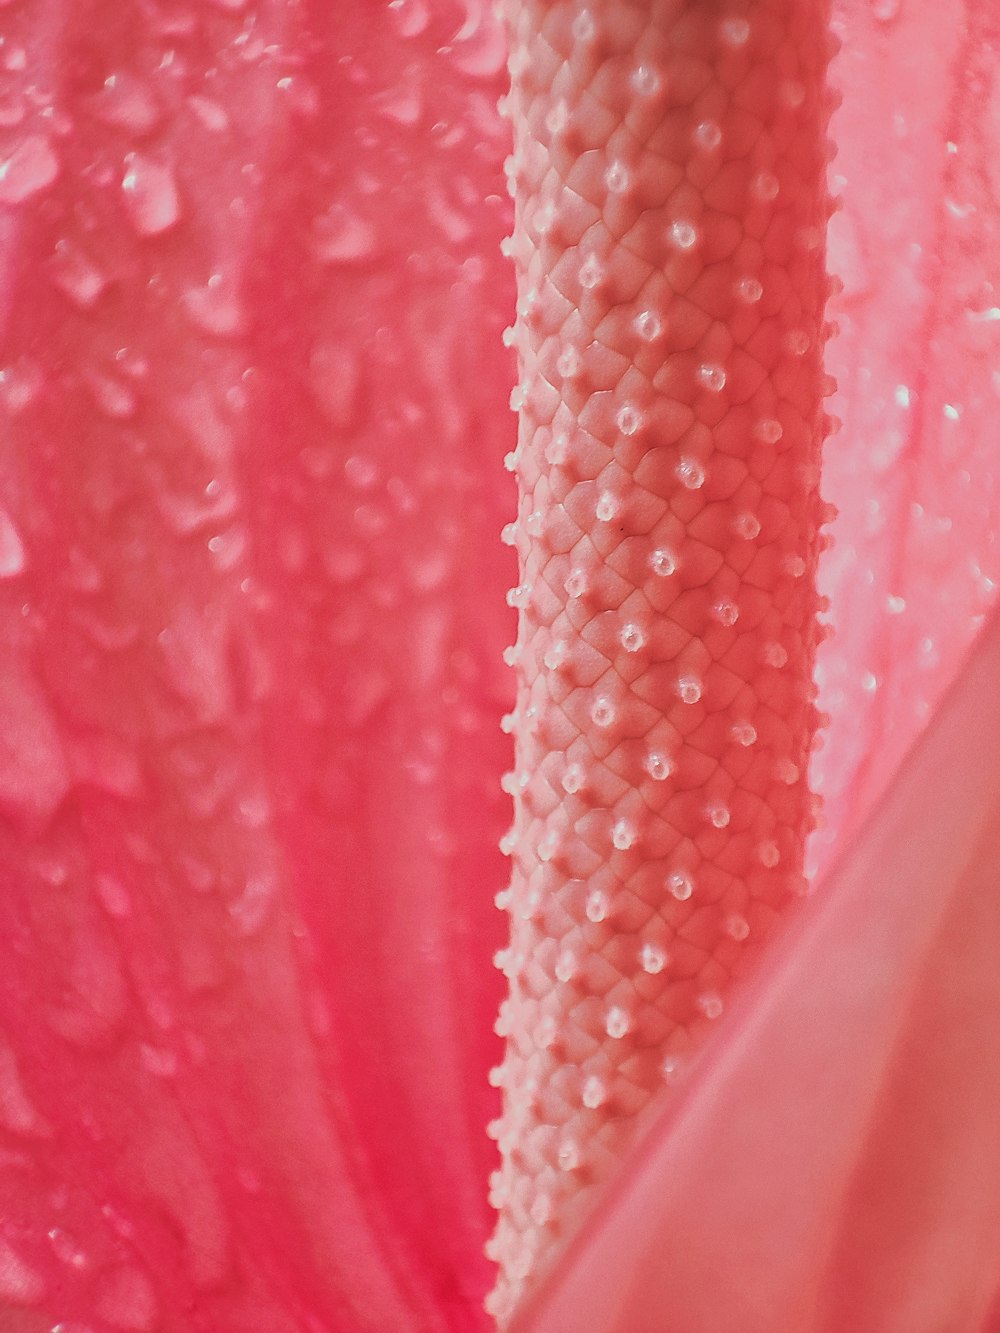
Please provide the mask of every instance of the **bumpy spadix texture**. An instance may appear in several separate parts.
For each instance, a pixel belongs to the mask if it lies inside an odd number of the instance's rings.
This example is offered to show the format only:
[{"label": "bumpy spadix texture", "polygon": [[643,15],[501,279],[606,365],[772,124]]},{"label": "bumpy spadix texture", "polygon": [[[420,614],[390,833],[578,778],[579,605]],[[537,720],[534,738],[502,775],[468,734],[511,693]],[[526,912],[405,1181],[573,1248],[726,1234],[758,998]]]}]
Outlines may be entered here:
[{"label": "bumpy spadix texture", "polygon": [[504,1091],[504,1114],[495,1128],[504,1162],[492,1185],[501,1220],[490,1250],[502,1269],[491,1307],[503,1319],[583,1213],[593,1186],[620,1160],[651,1097],[681,1076],[705,1029],[722,1015],[728,989],[801,884],[802,847],[813,816],[805,772],[815,720],[811,672],[818,629],[813,575],[823,509],[816,489],[826,387],[822,372],[828,43],[822,3],[542,3],[508,5],[514,151],[508,166],[517,219],[510,247],[517,268],[518,448],[509,462],[520,478],[520,512],[506,534],[520,551],[519,638],[507,656],[518,672],[511,834],[510,945],[499,960],[511,984],[498,1026],[509,1047],[495,1078]]}]

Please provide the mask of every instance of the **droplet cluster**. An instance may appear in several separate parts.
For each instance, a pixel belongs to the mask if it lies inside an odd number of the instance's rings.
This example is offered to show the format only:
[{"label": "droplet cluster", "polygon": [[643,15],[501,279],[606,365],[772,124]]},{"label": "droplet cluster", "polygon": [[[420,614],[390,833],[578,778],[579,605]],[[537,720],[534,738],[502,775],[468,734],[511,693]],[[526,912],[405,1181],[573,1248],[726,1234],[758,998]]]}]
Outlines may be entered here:
[{"label": "droplet cluster", "polygon": [[[723,1017],[731,984],[801,887],[803,842],[815,816],[803,774],[817,718],[811,675],[817,636],[814,572],[823,515],[816,484],[823,436],[823,315],[828,286],[820,243],[830,206],[824,185],[827,47],[820,6],[776,0],[719,6],[663,0],[641,7],[518,0],[508,6],[514,149],[507,168],[517,215],[509,250],[518,275],[518,315],[511,338],[519,359],[517,474],[520,498],[513,534],[520,561],[517,673],[515,818],[505,845],[511,859],[506,1056],[496,1075],[505,1109],[494,1130],[502,1154],[500,1221],[489,1250],[502,1270],[489,1307],[502,1322],[583,1216],[589,1191],[624,1155],[638,1115],[663,1085],[677,1082],[706,1032]],[[780,91],[791,79],[803,91],[793,107]],[[533,534],[525,518],[544,516]]]}]

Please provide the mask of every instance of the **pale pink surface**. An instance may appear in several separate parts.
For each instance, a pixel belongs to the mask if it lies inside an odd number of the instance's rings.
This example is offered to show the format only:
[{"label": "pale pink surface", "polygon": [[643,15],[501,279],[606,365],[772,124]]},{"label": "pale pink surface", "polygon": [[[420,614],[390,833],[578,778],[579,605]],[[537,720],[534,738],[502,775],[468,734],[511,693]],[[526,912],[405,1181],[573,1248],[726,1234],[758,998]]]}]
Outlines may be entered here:
[{"label": "pale pink surface", "polygon": [[[496,466],[514,432],[503,406],[513,373],[498,338],[513,296],[495,245],[508,224],[498,165],[507,147],[494,108],[502,53],[486,5],[272,5],[141,11],[23,0],[0,6],[5,65],[0,161],[17,154],[0,202],[3,413],[0,617],[3,639],[0,863],[3,867],[0,1083],[0,1296],[5,1330],[209,1329],[479,1328],[486,1212],[489,1027],[500,984],[487,962],[502,930],[490,901],[503,873],[494,845],[508,812],[494,785],[508,759],[494,724],[510,694],[497,662],[511,630],[501,600],[513,570],[493,542],[514,501]],[[844,544],[869,552],[875,585],[830,568],[839,628],[826,659],[835,716],[826,763],[833,840],[855,772],[874,755],[858,801],[868,804],[957,662],[990,589],[993,556],[990,353],[993,293],[979,284],[993,242],[991,7],[904,0],[898,20],[881,26],[861,4],[844,11],[848,87],[861,107],[883,85],[878,112],[845,110],[836,123],[864,302],[835,353],[856,415],[925,369],[924,400],[962,408],[952,436],[926,435],[925,468],[879,469],[868,431],[845,431],[827,453]],[[856,707],[884,625],[857,613],[897,590],[893,561],[907,576],[907,631],[879,668],[901,711],[875,747]],[[943,265],[932,302],[895,337],[909,230]],[[905,477],[912,488],[890,537],[864,538],[865,505]],[[176,172],[179,219],[162,192],[119,188],[138,161],[140,186]],[[908,68],[907,115],[927,114],[925,134],[896,136]],[[985,1066],[974,1051],[947,1079],[967,1079]],[[375,1034],[402,1074],[370,1057]],[[852,449],[865,469],[846,481]]]}]

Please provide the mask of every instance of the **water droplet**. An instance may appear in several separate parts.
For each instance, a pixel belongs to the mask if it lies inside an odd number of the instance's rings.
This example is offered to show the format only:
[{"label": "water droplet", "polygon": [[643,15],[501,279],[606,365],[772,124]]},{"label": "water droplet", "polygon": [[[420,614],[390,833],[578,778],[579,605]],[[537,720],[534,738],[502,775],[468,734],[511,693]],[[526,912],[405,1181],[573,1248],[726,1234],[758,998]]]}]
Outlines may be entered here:
[{"label": "water droplet", "polygon": [[7,156],[0,158],[0,205],[18,205],[54,183],[59,174],[59,162],[51,143],[47,137],[37,134],[30,134],[25,136]]},{"label": "water droplet", "polygon": [[761,526],[756,516],[747,511],[740,514],[734,519],[733,528],[736,535],[746,540],[753,540],[760,534]]},{"label": "water droplet", "polygon": [[718,803],[709,805],[706,809],[706,817],[715,829],[722,829],[728,827],[731,819],[731,814],[729,809],[724,804]]},{"label": "water droplet", "polygon": [[723,1000],[716,992],[708,992],[698,998],[697,1005],[706,1018],[713,1020],[721,1016],[724,1008]]},{"label": "water droplet", "polygon": [[640,64],[632,72],[630,76],[630,83],[634,92],[641,96],[646,97],[654,96],[661,89],[662,81],[659,72],[649,65]]},{"label": "water droplet", "polygon": [[108,77],[95,101],[98,116],[106,123],[139,136],[150,133],[159,123],[160,113],[147,84],[142,80],[127,72],[117,72]]},{"label": "water droplet", "polygon": [[555,102],[546,114],[545,119],[545,127],[551,135],[557,135],[563,132],[569,123],[570,115],[569,108],[565,100],[560,99]]},{"label": "water droplet", "polygon": [[662,336],[664,329],[663,321],[657,312],[650,310],[644,310],[636,317],[635,328],[640,338],[647,342],[652,343]]},{"label": "water droplet", "polygon": [[706,479],[705,469],[699,461],[691,458],[682,458],[675,469],[678,479],[685,488],[691,490],[696,490],[702,487]]},{"label": "water droplet", "polygon": [[203,126],[212,133],[222,133],[229,129],[230,123],[228,114],[221,104],[210,98],[195,94],[188,97],[188,105],[194,112]]},{"label": "water droplet", "polygon": [[578,975],[580,969],[577,959],[571,951],[563,949],[556,962],[554,971],[557,980],[566,984]]},{"label": "water droplet", "polygon": [[556,640],[548,646],[543,655],[543,664],[549,670],[558,670],[566,661],[569,646],[565,640]]},{"label": "water droplet", "polygon": [[0,1238],[0,1298],[17,1306],[29,1306],[38,1303],[45,1295],[45,1287],[42,1279],[11,1247],[4,1239]]},{"label": "water droplet", "polygon": [[561,778],[561,785],[568,794],[574,794],[580,791],[585,784],[585,771],[579,763],[570,763]]},{"label": "water droplet", "polygon": [[552,438],[545,449],[545,459],[552,466],[561,466],[565,464],[569,456],[569,439],[564,433],[557,433]]},{"label": "water droplet", "polygon": [[625,194],[631,186],[631,176],[625,165],[618,160],[610,164],[605,174],[605,183],[610,193],[615,194]]},{"label": "water droplet", "polygon": [[755,175],[750,184],[751,194],[758,200],[762,202],[771,202],[778,197],[780,186],[778,178],[772,173],[763,171]]},{"label": "water droplet", "polygon": [[79,308],[86,310],[94,306],[107,286],[105,276],[81,249],[67,239],[57,241],[50,270],[54,284]]},{"label": "water droplet", "polygon": [[790,554],[784,558],[784,569],[792,578],[800,578],[805,574],[807,567],[805,560],[801,556],[794,554]]},{"label": "water droplet", "polygon": [[114,919],[125,919],[130,916],[132,908],[130,897],[123,884],[111,875],[99,873],[95,876],[94,887],[96,895],[105,911]]},{"label": "water droplet", "polygon": [[697,370],[697,378],[702,387],[711,392],[718,393],[725,388],[727,381],[727,376],[724,368],[716,364],[700,364]]},{"label": "water droplet", "polygon": [[696,145],[707,151],[713,151],[720,146],[722,139],[722,131],[718,123],[712,120],[705,120],[698,123],[694,129],[693,136]]},{"label": "water droplet", "polygon": [[736,722],[730,729],[730,736],[732,740],[743,747],[748,748],[755,744],[758,738],[756,730],[750,722]]},{"label": "water droplet", "polygon": [[334,204],[312,221],[312,251],[321,264],[359,264],[375,255],[377,247],[377,236],[372,224],[344,204]]},{"label": "water droplet", "polygon": [[804,103],[806,95],[806,89],[799,81],[789,80],[782,83],[779,89],[780,98],[786,106],[794,110],[800,108]]},{"label": "water droplet", "polygon": [[658,752],[650,752],[646,757],[644,764],[646,771],[654,781],[665,781],[673,771],[673,766],[667,756]]},{"label": "water droplet", "polygon": [[747,939],[750,933],[750,927],[745,917],[735,912],[726,917],[725,930],[729,937],[739,942]]},{"label": "water droplet", "polygon": [[616,420],[619,431],[628,438],[634,435],[639,428],[642,418],[638,409],[634,404],[626,403],[621,407],[616,415]]},{"label": "water droplet", "polygon": [[171,167],[143,153],[133,152],[126,155],[122,189],[126,212],[135,231],[142,236],[158,235],[172,228],[180,218],[180,202],[175,178]]},{"label": "water droplet", "polygon": [[509,547],[515,547],[517,539],[518,527],[516,522],[506,524],[502,529],[500,536],[503,544]]},{"label": "water droplet", "polygon": [[19,534],[11,518],[4,510],[0,509],[0,579],[16,577],[24,571],[26,562],[24,548]]},{"label": "water droplet", "polygon": [[596,37],[596,23],[589,10],[583,9],[574,19],[571,26],[571,33],[574,40],[581,43],[591,42]]},{"label": "water droplet", "polygon": [[663,971],[667,964],[668,958],[664,950],[657,945],[647,942],[642,947],[640,954],[640,964],[643,971],[650,975],[657,975]]},{"label": "water droplet", "polygon": [[763,646],[762,653],[762,659],[765,664],[776,669],[782,669],[788,662],[788,652],[781,643],[776,641],[770,641]]},{"label": "water droplet", "polygon": [[560,353],[556,362],[556,369],[559,375],[566,379],[573,378],[580,373],[582,363],[579,351],[571,345],[567,345]]},{"label": "water droplet", "polygon": [[584,1107],[591,1109],[599,1109],[607,1100],[607,1088],[605,1082],[599,1077],[591,1075],[583,1083],[581,1098]]},{"label": "water droplet", "polygon": [[699,238],[697,228],[689,221],[677,220],[672,223],[668,230],[668,242],[681,251],[691,251],[696,245]]},{"label": "water droplet", "polygon": [[677,557],[673,552],[665,548],[658,548],[651,553],[649,563],[653,573],[659,577],[669,577],[676,572],[678,565]]},{"label": "water droplet", "polygon": [[763,295],[763,286],[757,278],[750,276],[746,276],[739,279],[735,285],[735,292],[739,299],[747,304],[754,304],[760,301]]},{"label": "water droplet", "polygon": [[578,598],[584,595],[588,589],[589,583],[586,573],[582,570],[577,569],[572,571],[565,581],[564,586],[569,598]]},{"label": "water droplet", "polygon": [[557,1151],[557,1159],[560,1169],[568,1172],[579,1168],[582,1159],[580,1149],[576,1141],[572,1139],[566,1139],[560,1145]]},{"label": "water droplet", "polygon": [[811,345],[811,340],[807,332],[801,329],[792,329],[785,335],[784,344],[787,351],[794,356],[803,356],[809,349]]},{"label": "water droplet", "polygon": [[622,646],[627,652],[632,653],[640,651],[646,642],[646,637],[642,629],[634,623],[628,623],[622,629],[619,636]]},{"label": "water droplet", "polygon": [[559,838],[556,830],[549,830],[538,843],[537,854],[540,861],[547,863],[551,861],[557,852],[559,844]]},{"label": "water droplet", "polygon": [[780,850],[774,841],[767,840],[758,845],[757,854],[758,858],[762,865],[768,868],[773,868],[778,865],[780,858]]},{"label": "water droplet", "polygon": [[786,756],[774,762],[774,776],[783,783],[790,786],[798,782],[800,775],[800,768]]},{"label": "water droplet", "polygon": [[612,843],[617,850],[624,851],[631,849],[635,844],[637,836],[634,826],[627,820],[619,819],[614,825],[612,831]]},{"label": "water droplet", "polygon": [[726,627],[732,627],[739,620],[739,609],[735,603],[727,599],[723,599],[716,603],[711,610],[712,617]]},{"label": "water droplet", "polygon": [[895,615],[902,614],[906,608],[906,602],[904,598],[890,594],[886,600],[886,607],[889,614]]},{"label": "water droplet", "polygon": [[419,36],[427,27],[429,20],[429,14],[426,0],[389,0],[388,8],[394,13],[400,33],[404,37],[409,38]]},{"label": "water droplet", "polygon": [[241,935],[249,937],[255,935],[262,927],[277,895],[278,885],[274,875],[266,870],[251,875],[247,878],[243,891],[238,898],[229,904],[229,913]]},{"label": "water droplet", "polygon": [[600,522],[611,522],[619,515],[621,508],[621,501],[613,493],[605,491],[600,494],[595,509],[595,515]]},{"label": "water droplet", "polygon": [[606,894],[600,890],[594,890],[588,896],[585,909],[585,913],[589,921],[596,924],[604,922],[608,917],[610,905]]},{"label": "water droplet", "polygon": [[734,48],[740,48],[746,44],[750,36],[750,25],[748,20],[741,16],[732,16],[723,20],[720,26],[720,37],[725,44]]},{"label": "water droplet", "polygon": [[753,434],[756,439],[767,444],[775,444],[781,440],[783,433],[781,422],[774,418],[764,418],[757,421],[753,428]]},{"label": "water droplet", "polygon": [[88,1267],[89,1261],[86,1254],[72,1236],[64,1229],[57,1227],[53,1227],[46,1233],[55,1255],[59,1261],[74,1269],[81,1271]]},{"label": "water droplet", "polygon": [[520,584],[513,587],[507,591],[505,600],[507,605],[512,608],[522,609],[527,605],[530,600],[531,592],[531,586],[528,584]]},{"label": "water droplet", "polygon": [[183,293],[182,301],[193,323],[208,334],[219,337],[231,337],[246,330],[247,318],[245,308],[232,283],[227,281],[222,273],[212,273],[205,286],[191,288]]},{"label": "water droplet", "polygon": [[557,1029],[555,1021],[549,1014],[539,1021],[534,1033],[534,1040],[537,1048],[543,1050],[549,1049],[555,1044],[557,1036]]},{"label": "water droplet", "polygon": [[617,1040],[624,1038],[630,1030],[631,1024],[630,1016],[625,1009],[620,1006],[612,1006],[608,1011],[605,1018],[605,1030],[610,1038]]},{"label": "water droplet", "polygon": [[590,711],[591,718],[595,725],[602,728],[607,728],[612,726],[617,716],[617,711],[611,701],[605,697],[599,697],[593,704]]},{"label": "water droplet", "polygon": [[582,287],[587,290],[593,290],[599,285],[605,275],[603,267],[595,255],[591,254],[585,259],[580,268],[578,274],[579,281]]},{"label": "water droplet", "polygon": [[685,872],[675,871],[667,877],[667,888],[671,895],[678,901],[686,901],[690,899],[693,893],[694,887],[692,880]]}]

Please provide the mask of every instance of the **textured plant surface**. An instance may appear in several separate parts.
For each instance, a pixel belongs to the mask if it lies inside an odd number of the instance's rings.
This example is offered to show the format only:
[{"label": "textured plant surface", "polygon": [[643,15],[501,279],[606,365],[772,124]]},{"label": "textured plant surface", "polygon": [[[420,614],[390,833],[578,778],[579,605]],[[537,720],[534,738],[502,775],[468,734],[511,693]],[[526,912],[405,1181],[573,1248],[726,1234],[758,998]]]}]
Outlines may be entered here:
[{"label": "textured plant surface", "polygon": [[[516,372],[500,335],[515,306],[513,272],[497,248],[512,222],[501,171],[511,134],[495,108],[506,81],[502,29],[480,0],[110,2],[9,0],[0,4],[0,1320],[4,1333],[293,1333],[482,1330],[493,1148],[483,1131],[500,1106],[486,1074],[501,1052],[491,1030],[503,982],[489,964],[505,933],[492,901],[507,872],[497,847],[511,799],[497,787],[512,744],[497,728],[514,690],[500,657],[513,632],[514,556],[497,542],[516,500],[500,460],[517,446],[507,400]],[[834,18],[845,45],[833,74],[848,96],[833,125],[845,211],[832,220],[831,261],[845,282],[829,359],[846,428],[826,450],[824,491],[841,509],[824,577],[839,635],[820,649],[822,706],[832,718],[817,774],[827,798],[822,863],[870,805],[933,710],[994,597],[995,541],[996,187],[992,134],[998,21],[986,0],[844,0]],[[933,1333],[975,1305],[999,1248],[986,1226],[991,1124],[990,915],[961,909],[920,962],[898,951],[912,1059],[892,1084],[877,1079],[863,1143],[852,1131],[854,1213],[836,1191],[800,1196],[799,1220],[844,1218],[840,1326],[878,1327],[899,1286],[935,1299]],[[776,1055],[766,1064],[730,1006],[714,1023],[711,1057],[757,1059],[778,1092],[799,1068]],[[757,1135],[746,1154],[771,1181],[805,1179],[833,1128],[817,1116],[790,1175]],[[747,1269],[724,1210],[703,1228],[715,1293],[721,1254]],[[838,1069],[888,1067],[867,1010]],[[765,1306],[783,1269],[761,1255],[754,1266]],[[747,1085],[714,1083],[727,1126]],[[862,936],[851,906],[829,948]],[[806,1010],[798,981],[773,1012]],[[938,754],[924,789],[954,775]],[[933,834],[939,801],[911,814]]]},{"label": "textured plant surface", "polygon": [[802,885],[802,854],[812,812],[805,778],[815,710],[812,705],[823,383],[827,28],[825,6],[775,0],[739,11],[667,0],[650,5],[510,4],[513,152],[508,168],[517,210],[511,249],[518,267],[519,441],[511,462],[520,475],[520,511],[510,533],[520,552],[519,636],[510,656],[519,670],[512,833],[511,941],[501,960],[512,987],[499,1020],[509,1051],[496,1076],[506,1095],[497,1131],[505,1165],[495,1185],[502,1221],[492,1248],[504,1278],[493,1304],[502,1315],[553,1242],[573,1229],[589,1191],[628,1147],[635,1118],[666,1080],[676,1080],[702,1029],[720,1017],[730,983]]}]

